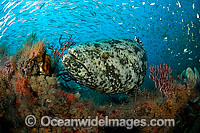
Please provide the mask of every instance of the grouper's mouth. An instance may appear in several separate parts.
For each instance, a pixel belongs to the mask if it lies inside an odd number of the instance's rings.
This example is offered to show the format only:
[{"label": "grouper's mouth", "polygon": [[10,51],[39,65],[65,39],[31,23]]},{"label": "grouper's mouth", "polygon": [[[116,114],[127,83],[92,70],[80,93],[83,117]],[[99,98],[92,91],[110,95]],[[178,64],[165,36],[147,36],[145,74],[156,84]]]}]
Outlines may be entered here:
[{"label": "grouper's mouth", "polygon": [[85,69],[86,69],[87,72],[90,73],[87,68],[84,64],[83,62],[82,64],[82,61],[78,59],[78,57],[73,54],[69,51],[68,53],[71,55],[72,59],[75,59],[73,60],[77,62]]}]

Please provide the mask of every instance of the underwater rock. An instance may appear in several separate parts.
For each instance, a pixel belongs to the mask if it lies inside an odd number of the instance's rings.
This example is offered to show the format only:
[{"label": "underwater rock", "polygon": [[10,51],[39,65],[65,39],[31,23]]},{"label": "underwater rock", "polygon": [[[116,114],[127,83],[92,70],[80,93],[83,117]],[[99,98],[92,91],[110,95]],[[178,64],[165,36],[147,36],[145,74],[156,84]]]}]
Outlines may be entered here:
[{"label": "underwater rock", "polygon": [[111,94],[129,92],[130,90],[137,89],[143,82],[146,74],[147,64],[147,59],[145,49],[137,42],[133,40],[125,39],[111,39],[107,40],[102,40],[91,42],[84,43],[79,45],[75,45],[75,46],[68,49],[68,53],[63,56],[62,62],[65,68],[74,79],[80,82],[90,88],[102,93]]}]

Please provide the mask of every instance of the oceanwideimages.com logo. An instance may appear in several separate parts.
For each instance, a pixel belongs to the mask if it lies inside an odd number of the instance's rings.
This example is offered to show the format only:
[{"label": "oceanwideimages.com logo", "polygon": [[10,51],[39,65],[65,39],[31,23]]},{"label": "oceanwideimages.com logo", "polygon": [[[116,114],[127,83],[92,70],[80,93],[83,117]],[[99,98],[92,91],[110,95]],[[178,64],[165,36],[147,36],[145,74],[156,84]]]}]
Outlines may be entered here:
[{"label": "oceanwideimages.com logo", "polygon": [[[141,127],[148,126],[168,126],[172,127],[175,126],[175,120],[173,119],[152,119],[148,124],[146,120],[147,119],[109,119],[108,115],[107,117],[106,115],[104,119],[99,119],[97,115],[96,118],[92,118],[89,116],[85,119],[61,119],[56,117],[54,118],[47,116],[43,116],[40,120],[40,122],[41,126],[46,127],[52,126],[53,127],[64,127],[62,126],[71,127],[93,127],[97,126],[104,127],[126,127],[127,129],[131,129],[134,127],[143,126]],[[34,115],[28,115],[25,119],[25,124],[29,127],[34,127],[36,124],[37,123],[36,118]]]}]

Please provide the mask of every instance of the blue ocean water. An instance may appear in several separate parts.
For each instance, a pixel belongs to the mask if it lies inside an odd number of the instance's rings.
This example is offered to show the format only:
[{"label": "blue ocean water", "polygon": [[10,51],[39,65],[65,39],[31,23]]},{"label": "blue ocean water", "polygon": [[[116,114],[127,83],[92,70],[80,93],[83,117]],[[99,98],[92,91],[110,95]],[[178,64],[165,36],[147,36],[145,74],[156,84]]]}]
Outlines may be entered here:
[{"label": "blue ocean water", "polygon": [[200,64],[200,43],[200,1],[198,0],[148,0],[111,0],[107,1],[99,0],[0,0],[0,44],[7,48],[11,56],[14,54],[20,49],[21,45],[31,33],[36,33],[38,38],[41,39],[45,38],[48,43],[53,43],[58,46],[58,41],[61,34],[69,34],[75,36],[75,42],[78,43],[100,39],[117,38],[126,38],[133,39],[137,35],[143,43],[147,53],[148,61],[148,65],[164,63],[165,62],[172,67],[173,73],[175,76],[189,66],[193,68],[194,66],[199,68]]}]

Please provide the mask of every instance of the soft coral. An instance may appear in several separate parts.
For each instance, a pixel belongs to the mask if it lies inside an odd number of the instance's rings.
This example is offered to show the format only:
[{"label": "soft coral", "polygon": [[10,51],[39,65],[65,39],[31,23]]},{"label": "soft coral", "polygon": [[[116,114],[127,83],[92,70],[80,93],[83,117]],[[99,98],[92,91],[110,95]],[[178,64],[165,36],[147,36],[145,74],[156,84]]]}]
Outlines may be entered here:
[{"label": "soft coral", "polygon": [[45,51],[45,47],[44,38],[42,41],[40,40],[36,43],[33,44],[29,52],[29,56],[28,54],[29,59],[34,59],[36,57],[43,55],[43,54]]}]

